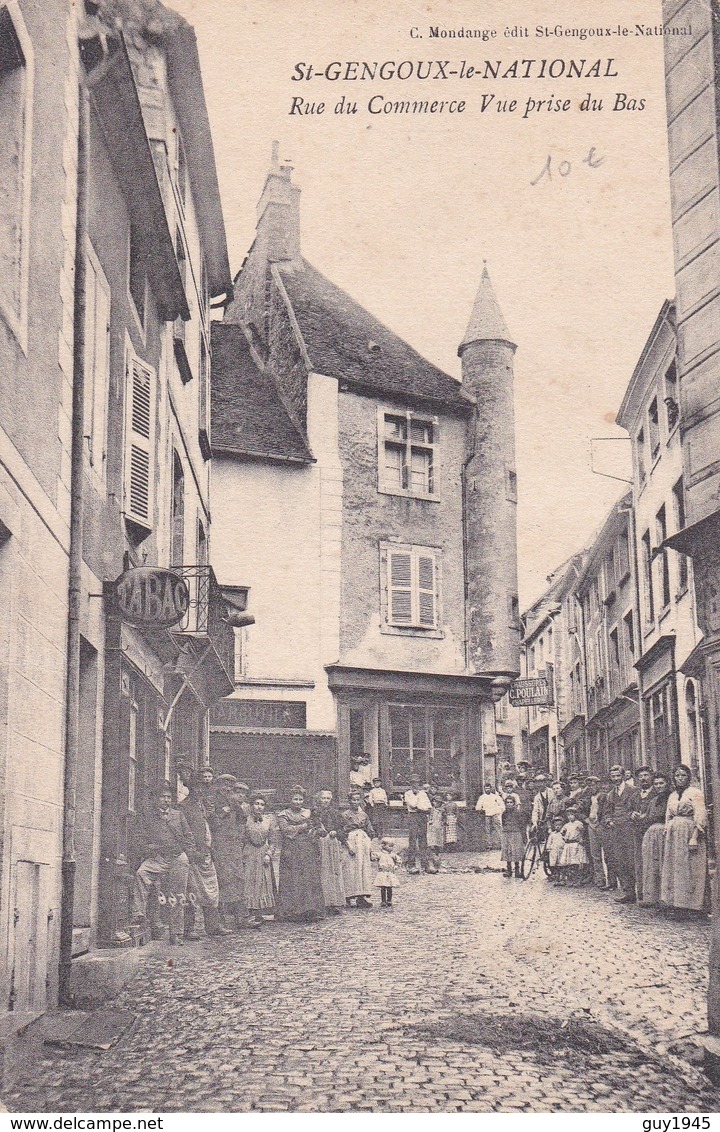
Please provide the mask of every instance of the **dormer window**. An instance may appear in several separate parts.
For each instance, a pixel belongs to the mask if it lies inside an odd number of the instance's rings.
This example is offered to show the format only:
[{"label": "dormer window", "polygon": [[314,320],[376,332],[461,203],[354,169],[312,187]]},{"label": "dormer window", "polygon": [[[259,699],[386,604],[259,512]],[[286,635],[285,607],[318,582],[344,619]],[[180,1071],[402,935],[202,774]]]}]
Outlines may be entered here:
[{"label": "dormer window", "polygon": [[438,423],[436,418],[431,418],[410,411],[400,412],[389,412],[381,410],[378,419],[378,447],[379,461],[378,490],[383,493],[430,499],[437,498],[437,474],[436,457],[438,437]]}]

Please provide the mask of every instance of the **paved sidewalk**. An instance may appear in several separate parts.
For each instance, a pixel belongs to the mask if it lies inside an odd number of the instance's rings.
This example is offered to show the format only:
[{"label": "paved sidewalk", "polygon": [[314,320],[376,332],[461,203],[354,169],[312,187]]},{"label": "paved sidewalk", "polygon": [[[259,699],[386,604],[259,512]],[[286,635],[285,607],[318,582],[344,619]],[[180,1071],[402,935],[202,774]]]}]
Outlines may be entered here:
[{"label": "paved sidewalk", "polygon": [[316,925],[267,925],[264,930],[155,953],[116,1004],[139,1015],[136,1027],[108,1052],[49,1050],[41,1065],[4,1099],[12,1111],[102,1112],[107,1111],[594,1111],[707,1112],[720,1110],[720,1093],[682,1058],[692,1046],[687,1037],[704,1030],[709,924],[674,923],[590,889],[558,890],[539,875],[526,882],[503,879],[497,868],[497,853],[483,856],[448,855],[441,875],[403,878],[394,910],[353,911]]}]

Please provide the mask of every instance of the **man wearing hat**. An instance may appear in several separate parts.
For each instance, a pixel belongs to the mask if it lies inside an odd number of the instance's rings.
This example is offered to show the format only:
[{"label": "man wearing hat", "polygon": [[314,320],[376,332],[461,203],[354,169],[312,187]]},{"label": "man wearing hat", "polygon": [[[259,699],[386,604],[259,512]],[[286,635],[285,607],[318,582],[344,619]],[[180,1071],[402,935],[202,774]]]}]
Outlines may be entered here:
[{"label": "man wearing hat", "polygon": [[179,808],[186,819],[195,841],[196,851],[190,858],[188,894],[195,899],[191,903],[191,909],[194,919],[186,933],[186,938],[196,940],[208,935],[230,934],[222,923],[218,908],[219,891],[217,874],[211,854],[212,837],[208,820],[209,812],[205,803],[208,795],[205,789],[204,770],[193,774],[188,781],[189,794]]},{"label": "man wearing hat", "polygon": [[170,944],[183,943],[184,912],[190,864],[189,857],[195,854],[195,841],[184,815],[178,810],[172,808],[172,787],[166,782],[159,788],[156,803],[146,818],[141,836],[144,858],[136,873],[133,894],[133,913],[136,924],[146,920],[148,894],[152,885],[161,882],[170,910],[169,914]]}]

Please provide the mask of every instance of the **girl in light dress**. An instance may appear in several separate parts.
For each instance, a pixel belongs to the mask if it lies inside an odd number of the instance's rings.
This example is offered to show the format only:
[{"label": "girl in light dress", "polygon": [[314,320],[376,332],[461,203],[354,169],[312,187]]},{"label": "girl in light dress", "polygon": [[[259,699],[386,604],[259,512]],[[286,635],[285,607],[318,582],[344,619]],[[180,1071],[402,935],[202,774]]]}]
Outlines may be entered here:
[{"label": "girl in light dress", "polygon": [[395,844],[393,838],[383,837],[380,843],[380,851],[373,855],[378,867],[374,882],[375,887],[379,887],[381,895],[381,907],[392,907],[393,889],[399,883],[396,871],[399,862],[399,858],[394,849]]},{"label": "girl in light dress", "polygon": [[562,827],[560,832],[564,842],[560,857],[560,866],[564,873],[567,883],[572,884],[579,884],[584,870],[589,863],[589,859],[585,846],[585,825],[578,817],[577,812],[570,806],[566,813],[567,820]]},{"label": "girl in light dress", "polygon": [[547,838],[546,849],[547,864],[550,870],[550,879],[558,881],[562,878],[561,858],[565,847],[565,840],[562,833],[563,818],[555,816],[550,823],[550,831]]}]

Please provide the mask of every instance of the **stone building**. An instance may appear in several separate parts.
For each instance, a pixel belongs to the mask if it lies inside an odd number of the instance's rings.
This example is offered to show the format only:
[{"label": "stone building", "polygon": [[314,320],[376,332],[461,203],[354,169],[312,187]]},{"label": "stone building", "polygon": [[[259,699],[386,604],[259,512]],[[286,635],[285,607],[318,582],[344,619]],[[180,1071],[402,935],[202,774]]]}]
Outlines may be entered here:
[{"label": "stone building", "polygon": [[701,665],[695,651],[701,635],[697,626],[691,562],[685,555],[668,548],[665,540],[685,527],[685,506],[676,349],[675,304],[668,301],[663,305],[628,386],[617,420],[630,434],[633,456],[634,530],[630,533],[637,551],[639,601],[634,653],[638,679],[645,758],[651,765],[667,769],[680,760],[690,766],[699,782],[706,785],[701,719],[703,708]]},{"label": "stone building", "polygon": [[0,1009],[4,1034],[57,1000],[62,854],[66,655],[70,537],[70,473],[72,434],[74,267],[77,148],[77,40],[74,9],[64,0],[50,0],[41,7],[26,0],[8,0],[0,5],[0,343],[0,743]]},{"label": "stone building", "polygon": [[[720,135],[716,101],[720,87],[719,10],[716,0],[663,0],[665,65],[672,220],[676,286],[677,372],[683,471],[684,529],[668,538],[665,545],[692,558],[698,625],[703,635],[693,657],[692,673],[703,679],[710,800],[720,797],[720,475],[720,403],[717,392],[720,381],[720,335],[717,328],[720,305],[720,176],[719,171]],[[715,1081],[720,1080],[720,933],[715,882],[706,1050],[706,1066]],[[720,822],[714,821],[715,857],[720,844]],[[693,36],[674,34],[690,24]]]},{"label": "stone building", "polygon": [[[74,836],[73,959],[67,994],[78,1003],[94,993],[103,969],[133,964],[123,953],[146,938],[131,926],[130,892],[138,858],[138,823],[159,783],[174,779],[177,758],[199,765],[208,759],[207,707],[231,689],[233,633],[228,608],[209,564],[210,516],[210,300],[228,294],[231,282],[215,166],[194,32],[185,21],[157,3],[151,30],[129,4],[121,38],[102,22],[102,9],[83,24],[81,46],[86,95],[84,113],[87,154],[87,205],[84,217],[85,276],[83,333],[84,371],[81,480],[73,492],[82,512],[78,722]],[[158,622],[141,598],[148,568],[171,568],[186,582],[189,605],[167,626]],[[122,576],[135,604],[121,603],[115,581]]]},{"label": "stone building", "polygon": [[574,593],[583,558],[582,554],[576,554],[566,561],[548,579],[548,587],[541,596],[523,615],[523,674],[529,678],[546,677],[549,691],[546,703],[521,708],[524,757],[527,762],[547,770],[555,777],[582,764],[581,746],[576,750],[577,738],[570,732],[566,733],[582,712],[576,709],[576,691],[580,686],[576,665],[577,641],[582,641],[581,626],[576,614]]},{"label": "stone building", "polygon": [[614,505],[587,555],[575,589],[581,613],[585,657],[586,765],[592,773],[604,777],[613,763],[633,768],[645,761],[641,740],[637,664],[640,652],[633,547],[633,495],[629,491]]},{"label": "stone building", "polygon": [[212,713],[212,760],[265,788],[285,791],[296,779],[313,788],[329,782],[344,795],[352,757],[368,751],[373,769],[397,793],[414,770],[469,795],[478,790],[484,767],[495,755],[494,705],[518,670],[512,369],[514,350],[486,270],[461,347],[462,383],[437,369],[308,263],[301,253],[299,190],[275,153],[259,204],[256,237],[234,285],[235,295],[222,324],[213,324],[213,498],[219,515],[211,558],[222,582],[250,587],[256,624],[239,632],[235,692]]}]

